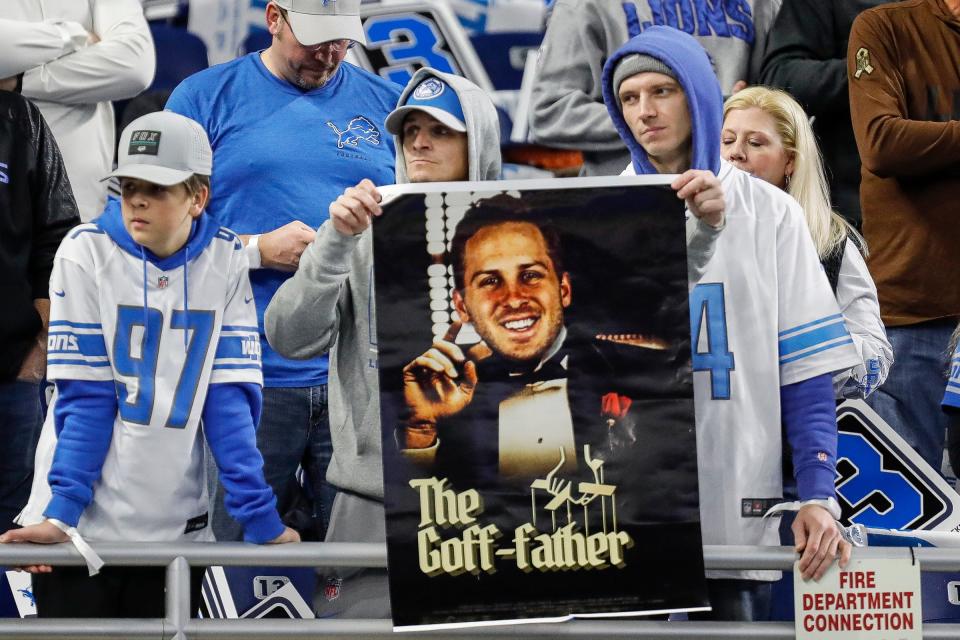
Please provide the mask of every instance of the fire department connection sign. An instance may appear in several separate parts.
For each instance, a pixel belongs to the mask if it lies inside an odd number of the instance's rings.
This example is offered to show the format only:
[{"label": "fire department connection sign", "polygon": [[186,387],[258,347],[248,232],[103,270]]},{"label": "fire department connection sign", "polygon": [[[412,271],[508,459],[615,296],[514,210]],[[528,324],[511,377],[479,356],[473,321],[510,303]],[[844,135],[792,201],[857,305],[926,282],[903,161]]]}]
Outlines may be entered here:
[{"label": "fire department connection sign", "polygon": [[853,559],[843,571],[835,563],[818,582],[802,580],[797,562],[794,570],[796,636],[804,638],[830,640],[922,640],[922,625],[919,565],[907,558],[889,559],[871,559],[861,560]]}]

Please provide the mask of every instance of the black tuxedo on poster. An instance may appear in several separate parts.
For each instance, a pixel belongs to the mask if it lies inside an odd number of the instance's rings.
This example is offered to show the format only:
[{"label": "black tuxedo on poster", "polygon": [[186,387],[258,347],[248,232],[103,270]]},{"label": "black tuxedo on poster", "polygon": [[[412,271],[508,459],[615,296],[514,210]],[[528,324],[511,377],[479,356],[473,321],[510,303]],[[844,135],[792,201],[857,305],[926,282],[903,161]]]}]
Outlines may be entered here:
[{"label": "black tuxedo on poster", "polygon": [[471,193],[471,184],[421,186],[389,202],[374,229],[375,279],[391,600],[395,626],[556,617],[578,614],[684,611],[706,606],[699,518],[683,206],[667,188],[651,186],[560,188],[552,180],[501,195]]}]

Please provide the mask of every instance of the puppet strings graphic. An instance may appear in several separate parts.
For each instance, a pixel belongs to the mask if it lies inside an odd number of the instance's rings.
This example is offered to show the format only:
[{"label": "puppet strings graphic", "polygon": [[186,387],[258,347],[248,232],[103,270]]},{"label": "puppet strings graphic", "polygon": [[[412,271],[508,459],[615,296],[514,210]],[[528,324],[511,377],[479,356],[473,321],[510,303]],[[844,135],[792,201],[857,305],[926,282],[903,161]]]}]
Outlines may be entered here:
[{"label": "puppet strings graphic", "polygon": [[[593,481],[575,483],[560,474],[566,462],[564,449],[559,447],[558,464],[542,478],[537,478],[530,484],[531,506],[531,521],[517,526],[511,539],[502,544],[503,532],[494,524],[484,524],[477,518],[483,514],[483,500],[475,489],[458,492],[448,487],[446,479],[414,479],[408,483],[419,494],[420,516],[417,544],[420,570],[428,576],[491,573],[495,572],[498,557],[513,562],[524,572],[580,569],[623,568],[625,564],[625,551],[633,546],[633,540],[627,532],[617,530],[615,485],[604,483],[602,459],[590,457],[590,445],[584,445],[584,459],[593,476]],[[542,518],[549,516],[552,533],[541,533],[537,528],[538,515]],[[591,510],[599,511],[601,531],[590,532]],[[439,530],[452,527],[461,530],[458,537],[442,538]],[[537,499],[542,492],[547,501],[539,509]],[[567,523],[558,525],[564,518]]]}]

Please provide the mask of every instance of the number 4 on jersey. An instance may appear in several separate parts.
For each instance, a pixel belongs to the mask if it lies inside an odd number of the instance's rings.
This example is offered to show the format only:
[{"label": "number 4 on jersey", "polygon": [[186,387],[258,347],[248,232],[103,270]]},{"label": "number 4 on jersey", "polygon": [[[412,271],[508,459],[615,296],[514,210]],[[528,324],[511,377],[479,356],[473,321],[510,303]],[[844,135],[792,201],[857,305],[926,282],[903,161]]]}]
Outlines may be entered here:
[{"label": "number 4 on jersey", "polygon": [[692,336],[692,362],[694,371],[710,371],[712,399],[731,399],[731,380],[730,371],[734,369],[734,354],[729,352],[723,283],[698,284],[691,293],[689,305]]}]

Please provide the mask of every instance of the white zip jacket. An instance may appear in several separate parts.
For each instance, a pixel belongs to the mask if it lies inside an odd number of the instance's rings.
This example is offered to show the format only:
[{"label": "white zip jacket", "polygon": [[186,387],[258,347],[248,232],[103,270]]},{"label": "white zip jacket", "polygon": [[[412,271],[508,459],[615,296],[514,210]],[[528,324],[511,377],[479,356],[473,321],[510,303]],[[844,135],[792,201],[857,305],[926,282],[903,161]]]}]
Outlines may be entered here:
[{"label": "white zip jacket", "polygon": [[140,2],[136,0],[3,0],[0,4],[0,79],[24,73],[22,94],[37,104],[54,135],[61,152],[83,221],[88,221],[103,212],[108,188],[98,181],[111,170],[115,143],[115,123],[111,101],[134,97],[151,84],[155,68],[155,49]]}]

